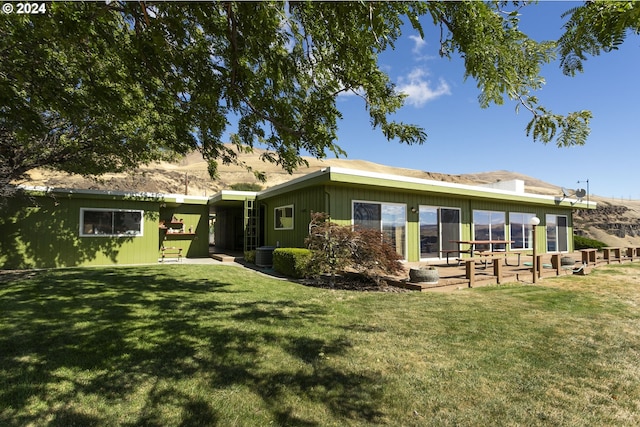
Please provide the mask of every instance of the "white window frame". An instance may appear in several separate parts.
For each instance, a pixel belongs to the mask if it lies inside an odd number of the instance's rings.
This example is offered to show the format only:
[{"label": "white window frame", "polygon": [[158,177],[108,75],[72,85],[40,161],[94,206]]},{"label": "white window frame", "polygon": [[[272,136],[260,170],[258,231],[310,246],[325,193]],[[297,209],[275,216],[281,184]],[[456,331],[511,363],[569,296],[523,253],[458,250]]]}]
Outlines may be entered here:
[{"label": "white window frame", "polygon": [[[473,240],[480,240],[476,235],[476,230],[475,213],[484,213],[489,214],[489,222],[488,226],[489,234],[489,240],[496,240],[493,235],[491,224],[491,220],[492,214],[502,214],[503,218],[502,227],[503,240],[507,240],[507,212],[498,210],[474,209],[472,212],[472,224]],[[510,245],[505,245],[505,249],[508,249]],[[490,246],[490,250],[494,250],[494,248]]]},{"label": "white window frame", "polygon": [[[571,236],[569,232],[569,216],[564,214],[545,214],[545,230],[546,248],[547,252],[552,253],[568,253],[570,246],[570,240]],[[559,231],[561,227],[558,224],[558,218],[562,218],[561,217],[565,219],[565,223],[566,241],[562,242],[566,245],[567,250],[563,251],[559,250],[560,242],[559,237]],[[550,223],[554,223],[553,230],[555,237],[555,247],[552,251],[549,247],[550,242],[549,235],[549,231]]]},{"label": "white window frame", "polygon": [[[508,212],[508,216],[509,222],[508,226],[509,234],[509,240],[515,241],[511,245],[511,250],[517,251],[524,250],[531,250],[533,247],[533,236],[532,236],[534,227],[530,223],[530,218],[537,216],[533,213],[529,212]],[[522,220],[523,230],[523,238],[525,229],[528,233],[526,240],[529,246],[524,247],[524,240],[522,248],[514,248],[514,245],[519,242],[516,242],[513,236],[512,228],[513,226],[512,215],[517,215],[521,216]]]},{"label": "white window frame", "polygon": [[[292,204],[288,205],[281,206],[274,208],[274,230],[292,230],[294,229],[295,221],[295,213],[294,206],[295,205]],[[278,227],[278,216],[277,211],[280,210],[285,210],[287,209],[291,209],[291,226],[289,227]]]},{"label": "white window frame", "polygon": [[[442,242],[442,231],[441,212],[443,209],[450,210],[454,210],[458,212],[458,237],[462,236],[462,209],[458,207],[430,205],[424,205],[420,204],[418,207],[418,249],[419,259],[422,261],[427,261],[435,259],[443,260],[447,257],[442,255],[444,250],[448,250],[445,247],[447,242]],[[421,208],[432,209],[436,209],[438,233],[438,245],[439,249],[437,257],[422,257],[421,244],[420,225],[421,225],[419,216]]]},{"label": "white window frame", "polygon": [[[128,209],[102,208],[80,208],[79,237],[86,237],[144,237],[144,210]],[[140,215],[139,230],[140,231],[132,230],[134,232],[116,233],[89,233],[85,232],[85,212],[99,212],[122,213],[137,213]],[[112,222],[111,227],[113,232],[115,225],[112,217]]]}]

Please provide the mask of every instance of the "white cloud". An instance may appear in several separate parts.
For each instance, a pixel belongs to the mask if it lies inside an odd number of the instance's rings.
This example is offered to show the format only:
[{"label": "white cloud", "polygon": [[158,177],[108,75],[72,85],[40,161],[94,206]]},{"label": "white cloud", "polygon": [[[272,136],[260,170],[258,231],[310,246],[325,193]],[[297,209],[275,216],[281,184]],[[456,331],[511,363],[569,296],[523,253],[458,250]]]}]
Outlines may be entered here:
[{"label": "white cloud", "polygon": [[412,50],[413,54],[419,54],[423,47],[427,45],[426,41],[419,36],[414,35],[410,35],[409,38],[414,42],[414,46]]},{"label": "white cloud", "polygon": [[398,91],[407,94],[406,103],[417,107],[421,107],[426,103],[442,96],[451,94],[449,85],[444,79],[440,79],[436,87],[434,87],[431,81],[427,79],[428,73],[421,69],[414,69],[405,77],[400,77],[397,87]]}]

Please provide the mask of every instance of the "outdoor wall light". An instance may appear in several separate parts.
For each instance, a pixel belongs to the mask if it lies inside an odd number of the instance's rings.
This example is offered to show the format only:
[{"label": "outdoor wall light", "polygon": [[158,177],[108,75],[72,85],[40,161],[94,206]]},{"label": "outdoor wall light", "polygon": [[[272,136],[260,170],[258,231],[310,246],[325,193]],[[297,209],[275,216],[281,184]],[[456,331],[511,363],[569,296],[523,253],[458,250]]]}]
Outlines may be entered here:
[{"label": "outdoor wall light", "polygon": [[412,207],[410,208],[412,213],[416,213],[417,211],[418,210],[414,207]]}]

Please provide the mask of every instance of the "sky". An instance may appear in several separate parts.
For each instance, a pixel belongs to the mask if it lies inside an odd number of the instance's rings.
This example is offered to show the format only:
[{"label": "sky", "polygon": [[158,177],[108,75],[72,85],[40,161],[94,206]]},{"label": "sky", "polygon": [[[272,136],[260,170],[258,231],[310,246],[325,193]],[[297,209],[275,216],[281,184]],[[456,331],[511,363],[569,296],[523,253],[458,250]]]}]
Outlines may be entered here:
[{"label": "sky", "polygon": [[[507,100],[502,106],[491,105],[488,109],[481,109],[477,99],[480,92],[474,79],[463,80],[464,68],[461,58],[439,58],[439,32],[427,16],[422,18],[426,38],[422,41],[409,25],[393,51],[384,52],[379,59],[379,64],[401,90],[409,95],[403,108],[394,115],[395,119],[421,126],[429,136],[423,145],[406,146],[394,141],[387,141],[379,130],[372,129],[363,101],[355,96],[340,96],[337,104],[344,117],[339,123],[338,145],[347,152],[347,159],[366,160],[387,165],[450,174],[463,174],[505,170],[524,174],[571,190],[588,188],[590,194],[613,199],[640,199],[640,36],[630,34],[619,50],[591,57],[584,64],[584,72],[573,77],[563,75],[558,60],[545,66],[541,72],[547,81],[542,90],[536,92],[541,104],[560,115],[585,109],[592,111],[591,132],[584,146],[558,148],[553,141],[546,145],[526,136],[525,128],[532,116],[523,107],[516,113],[516,102]],[[543,1],[521,10],[520,29],[536,40],[556,40],[563,31],[563,12],[584,3],[564,1]]]}]

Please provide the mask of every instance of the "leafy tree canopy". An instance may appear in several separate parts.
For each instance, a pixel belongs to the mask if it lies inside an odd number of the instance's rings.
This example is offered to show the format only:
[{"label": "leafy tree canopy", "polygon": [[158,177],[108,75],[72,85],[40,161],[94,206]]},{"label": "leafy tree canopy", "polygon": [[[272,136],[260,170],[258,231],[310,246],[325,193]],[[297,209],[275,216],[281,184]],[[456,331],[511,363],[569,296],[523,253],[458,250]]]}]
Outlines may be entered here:
[{"label": "leafy tree canopy", "polygon": [[[540,67],[560,54],[563,68],[569,76],[582,69],[586,54],[595,55],[620,45],[629,29],[638,32],[640,2],[590,2],[569,12],[571,16],[561,41],[535,42],[518,29],[518,16],[526,2],[216,2],[201,3],[144,2],[48,3],[45,15],[0,14],[0,188],[5,189],[32,168],[45,167],[87,175],[132,169],[138,165],[199,149],[209,162],[211,175],[215,177],[217,162],[237,162],[237,154],[258,145],[267,148],[263,158],[291,171],[304,162],[301,153],[323,158],[327,153],[346,154],[336,143],[336,123],[341,115],[335,104],[338,94],[351,91],[364,98],[373,128],[379,128],[386,138],[409,144],[422,144],[427,138],[425,130],[414,124],[397,123],[389,118],[402,106],[404,97],[378,65],[378,53],[393,48],[406,22],[423,35],[419,17],[427,16],[441,29],[440,52],[443,57],[463,56],[466,76],[476,80],[480,91],[479,102],[482,107],[513,100],[533,114],[526,131],[535,140],[566,146],[585,143],[591,114],[586,110],[559,116],[543,107],[531,93],[544,85]],[[233,120],[237,120],[237,131],[228,142],[221,139]]]}]

